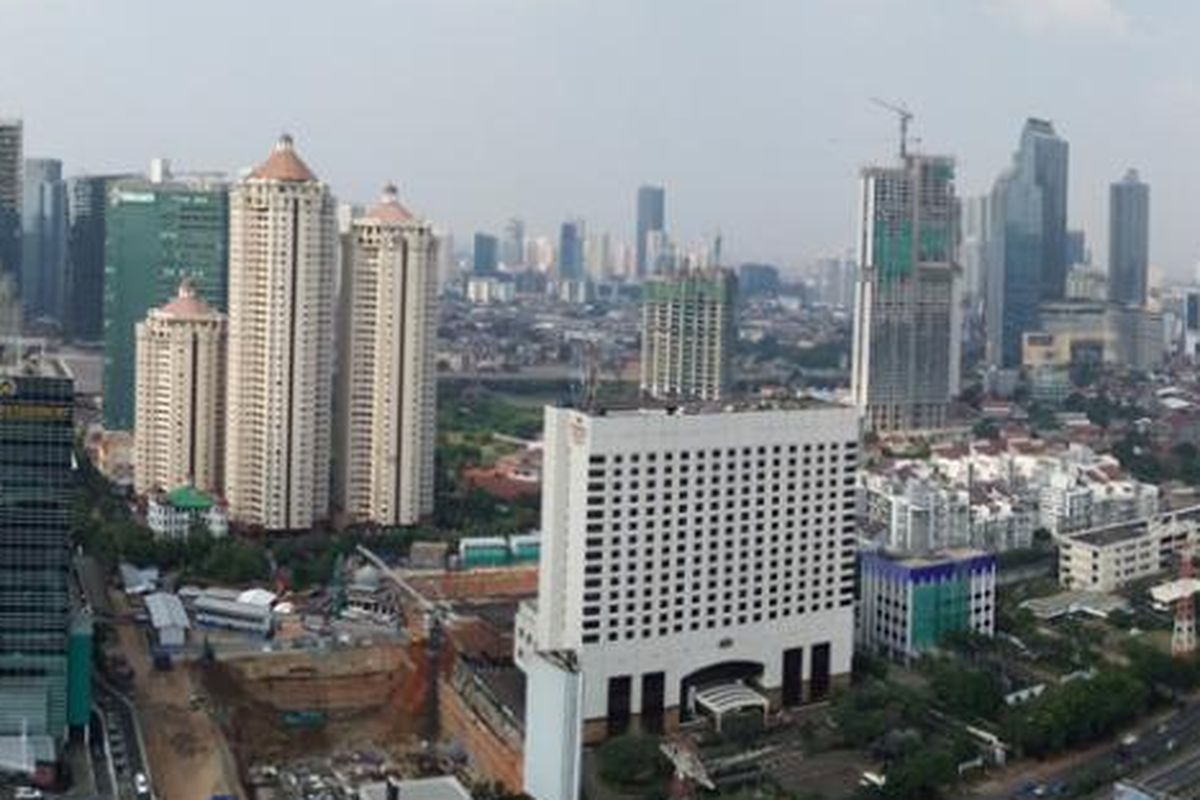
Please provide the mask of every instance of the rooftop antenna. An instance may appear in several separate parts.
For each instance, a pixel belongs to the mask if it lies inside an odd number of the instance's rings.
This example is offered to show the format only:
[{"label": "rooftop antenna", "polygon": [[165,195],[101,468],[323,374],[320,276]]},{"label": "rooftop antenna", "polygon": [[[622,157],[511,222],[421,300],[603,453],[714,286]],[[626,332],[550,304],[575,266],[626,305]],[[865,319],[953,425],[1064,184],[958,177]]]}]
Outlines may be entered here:
[{"label": "rooftop antenna", "polygon": [[908,127],[914,116],[913,112],[903,103],[895,103],[876,98],[871,98],[871,102],[893,113],[898,116],[900,125],[900,155],[902,160],[907,158],[908,152]]}]

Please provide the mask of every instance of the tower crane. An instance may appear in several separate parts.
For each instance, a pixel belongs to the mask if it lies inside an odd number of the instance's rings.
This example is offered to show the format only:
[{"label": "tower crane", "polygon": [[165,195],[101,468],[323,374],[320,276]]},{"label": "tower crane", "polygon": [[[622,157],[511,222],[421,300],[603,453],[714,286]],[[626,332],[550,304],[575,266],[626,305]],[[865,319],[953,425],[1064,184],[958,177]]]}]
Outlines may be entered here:
[{"label": "tower crane", "polygon": [[892,112],[898,117],[900,126],[900,155],[902,160],[907,158],[908,128],[914,116],[913,112],[904,104],[891,102],[875,97],[870,101],[880,107]]}]

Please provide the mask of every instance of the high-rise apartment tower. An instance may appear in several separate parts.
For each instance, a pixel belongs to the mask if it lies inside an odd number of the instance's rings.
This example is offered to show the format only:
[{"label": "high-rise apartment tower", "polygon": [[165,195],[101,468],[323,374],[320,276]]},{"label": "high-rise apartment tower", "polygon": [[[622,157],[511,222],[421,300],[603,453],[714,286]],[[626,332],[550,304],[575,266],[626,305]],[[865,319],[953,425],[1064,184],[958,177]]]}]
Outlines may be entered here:
[{"label": "high-rise apartment tower", "polygon": [[229,197],[229,337],[227,389],[225,485],[232,520],[264,530],[304,530],[327,515],[330,505],[334,287],[336,260],[335,198],[297,154],[290,136],[281,137],[266,160],[232,188]]},{"label": "high-rise apartment tower", "polygon": [[216,495],[222,492],[222,474],[227,332],[226,317],[200,298],[191,282],[185,279],[173,301],[153,310],[136,328],[135,488],[140,495],[156,490],[169,491],[187,484]]},{"label": "high-rise apartment tower", "polygon": [[641,376],[641,391],[646,396],[662,399],[719,400],[728,392],[731,382],[731,363],[736,342],[736,278],[730,270],[719,268],[685,271],[678,274],[650,279],[643,285],[643,310]]},{"label": "high-rise apartment tower", "polygon": [[395,186],[388,185],[379,203],[354,221],[343,243],[339,356],[336,472],[337,506],[352,518],[382,525],[412,525],[433,512],[436,405],[436,376],[435,372],[437,243],[430,224],[413,216],[399,201]]}]

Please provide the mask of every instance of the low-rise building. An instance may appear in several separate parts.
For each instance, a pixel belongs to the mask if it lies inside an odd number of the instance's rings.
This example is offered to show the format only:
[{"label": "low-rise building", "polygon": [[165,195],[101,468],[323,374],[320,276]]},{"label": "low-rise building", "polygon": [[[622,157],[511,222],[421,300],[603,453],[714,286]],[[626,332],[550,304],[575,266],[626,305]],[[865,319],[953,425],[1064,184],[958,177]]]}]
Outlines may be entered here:
[{"label": "low-rise building", "polygon": [[1114,591],[1136,580],[1153,575],[1174,565],[1177,550],[1185,544],[1194,544],[1199,540],[1200,506],[1126,523],[1104,526],[1059,538],[1059,580],[1066,588],[1105,592]]},{"label": "low-rise building", "polygon": [[177,595],[164,592],[156,592],[146,596],[145,603],[151,625],[155,632],[156,643],[162,648],[175,649],[182,648],[186,642],[187,632],[190,627],[188,616],[180,599]]},{"label": "low-rise building", "polygon": [[171,491],[152,494],[147,501],[147,524],[158,538],[183,538],[189,535],[198,525],[202,525],[214,537],[224,537],[228,531],[228,509],[210,495],[191,486],[181,486]]},{"label": "low-rise building", "polygon": [[990,637],[994,632],[996,559],[994,555],[975,550],[950,550],[924,557],[901,557],[881,551],[866,551],[860,554],[860,597],[857,634],[859,644],[888,658],[906,663],[937,647],[946,633],[971,631]]},{"label": "low-rise building", "polygon": [[193,606],[194,617],[197,624],[246,632],[264,636],[268,635],[274,627],[274,615],[270,605],[230,598],[210,590],[195,599]]}]

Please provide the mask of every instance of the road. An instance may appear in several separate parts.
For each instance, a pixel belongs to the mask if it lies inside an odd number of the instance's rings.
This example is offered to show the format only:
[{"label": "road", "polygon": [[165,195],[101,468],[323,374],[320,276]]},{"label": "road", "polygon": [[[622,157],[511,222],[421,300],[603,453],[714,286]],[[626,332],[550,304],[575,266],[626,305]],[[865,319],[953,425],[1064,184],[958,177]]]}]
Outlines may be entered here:
[{"label": "road", "polygon": [[[1131,767],[1157,761],[1177,747],[1189,745],[1200,736],[1200,701],[1194,700],[1177,711],[1151,719],[1129,732],[1137,736],[1137,741],[1128,747],[1115,742],[1106,743],[1050,761],[1019,768],[999,779],[990,780],[961,796],[973,800],[1006,800],[1018,796],[1022,786],[1032,781],[1049,785],[1060,783],[1070,784],[1072,778],[1113,762]],[[1200,754],[1196,754],[1197,768],[1200,776]]]},{"label": "road", "polygon": [[[128,701],[109,687],[98,683],[96,689],[96,701],[99,711],[98,718],[107,742],[107,754],[111,761],[116,780],[117,796],[123,800],[135,800],[134,777],[137,773],[146,773],[133,710]],[[101,780],[100,769],[96,769],[97,780]],[[104,781],[111,784],[111,777]]]},{"label": "road", "polygon": [[1191,748],[1184,753],[1163,763],[1151,767],[1132,778],[1138,786],[1178,796],[1189,796],[1181,793],[1200,786],[1200,748],[1194,738],[1196,732],[1192,731],[1190,735],[1177,737],[1177,746],[1181,748]]}]

